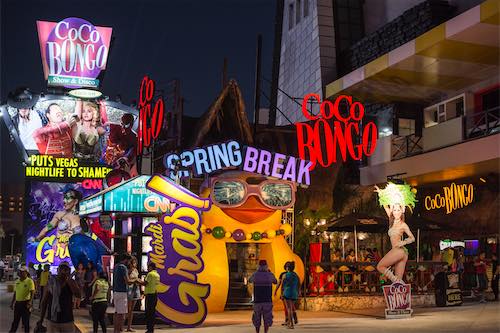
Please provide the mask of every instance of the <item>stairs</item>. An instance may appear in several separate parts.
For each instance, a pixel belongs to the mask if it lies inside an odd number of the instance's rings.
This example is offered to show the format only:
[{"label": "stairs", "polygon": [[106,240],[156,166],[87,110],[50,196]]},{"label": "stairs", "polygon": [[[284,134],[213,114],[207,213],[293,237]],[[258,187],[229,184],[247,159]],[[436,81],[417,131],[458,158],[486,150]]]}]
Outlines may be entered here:
[{"label": "stairs", "polygon": [[251,296],[248,291],[247,285],[245,285],[242,278],[238,278],[236,273],[231,272],[231,277],[230,282],[227,302],[224,310],[240,310],[251,309],[253,305]]}]

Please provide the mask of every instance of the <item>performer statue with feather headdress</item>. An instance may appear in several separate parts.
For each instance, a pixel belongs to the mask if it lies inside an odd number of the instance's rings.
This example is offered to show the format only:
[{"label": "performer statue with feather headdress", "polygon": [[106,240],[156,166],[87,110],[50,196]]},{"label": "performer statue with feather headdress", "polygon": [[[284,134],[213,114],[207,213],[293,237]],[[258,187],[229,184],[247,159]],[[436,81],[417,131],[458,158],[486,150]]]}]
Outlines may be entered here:
[{"label": "performer statue with feather headdress", "polygon": [[[408,258],[408,251],[405,246],[415,241],[415,238],[405,221],[405,211],[406,207],[413,208],[416,202],[415,195],[412,191],[410,186],[406,184],[400,185],[389,183],[383,190],[376,186],[374,191],[378,193],[379,203],[385,210],[389,219],[389,228],[388,233],[391,242],[392,248],[380,261],[377,265],[377,270],[393,282],[404,283],[402,280]],[[404,239],[405,233],[408,237]]]}]

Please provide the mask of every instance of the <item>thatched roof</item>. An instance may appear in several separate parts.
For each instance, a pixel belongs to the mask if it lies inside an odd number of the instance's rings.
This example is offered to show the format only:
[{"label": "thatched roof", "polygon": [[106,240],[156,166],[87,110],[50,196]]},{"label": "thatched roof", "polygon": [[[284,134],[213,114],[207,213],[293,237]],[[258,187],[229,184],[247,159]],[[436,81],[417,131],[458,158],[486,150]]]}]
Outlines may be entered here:
[{"label": "thatched roof", "polygon": [[230,140],[234,140],[244,144],[253,144],[252,131],[245,110],[245,106],[241,92],[239,87],[235,80],[230,80],[217,98],[207,111],[203,114],[198,122],[193,134],[193,140],[190,146],[193,148],[214,143]]}]

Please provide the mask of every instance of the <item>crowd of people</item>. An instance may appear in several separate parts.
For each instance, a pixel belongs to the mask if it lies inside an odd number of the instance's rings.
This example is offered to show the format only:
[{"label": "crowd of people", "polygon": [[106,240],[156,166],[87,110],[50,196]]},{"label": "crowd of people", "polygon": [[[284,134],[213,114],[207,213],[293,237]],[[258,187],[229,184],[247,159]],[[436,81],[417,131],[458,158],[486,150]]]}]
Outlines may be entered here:
[{"label": "crowd of people", "polygon": [[332,262],[376,262],[380,261],[381,257],[379,253],[377,248],[367,248],[361,247],[358,253],[357,261],[356,258],[354,249],[349,249],[344,257],[339,249],[335,249],[331,254],[330,258]]},{"label": "crowd of people", "polygon": [[16,332],[21,321],[25,332],[29,332],[30,328],[29,322],[34,300],[39,299],[40,318],[35,327],[35,332],[78,332],[74,324],[74,309],[88,308],[93,324],[93,332],[97,333],[100,325],[102,332],[107,332],[107,324],[106,313],[112,297],[115,312],[113,318],[114,332],[118,333],[123,331],[125,319],[127,320],[127,332],[133,332],[133,312],[138,301],[142,300],[141,287],[144,286],[145,309],[147,333],[152,333],[154,329],[157,297],[156,290],[159,283],[159,276],[154,263],[148,263],[148,273],[145,278],[141,280],[137,265],[137,259],[127,254],[116,255],[112,284],[105,271],[98,271],[94,263],[90,262],[86,266],[79,262],[71,274],[71,268],[68,262],[61,262],[57,268],[57,274],[52,275],[50,271],[50,265],[39,265],[36,269],[34,264],[22,265],[18,268],[18,278],[15,283],[11,307],[14,312],[14,317],[9,332]]}]

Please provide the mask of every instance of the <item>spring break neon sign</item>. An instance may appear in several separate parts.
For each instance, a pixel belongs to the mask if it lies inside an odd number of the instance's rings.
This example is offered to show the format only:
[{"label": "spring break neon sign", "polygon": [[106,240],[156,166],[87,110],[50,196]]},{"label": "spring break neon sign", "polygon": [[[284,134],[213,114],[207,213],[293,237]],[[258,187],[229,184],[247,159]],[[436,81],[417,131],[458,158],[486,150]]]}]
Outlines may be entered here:
[{"label": "spring break neon sign", "polygon": [[[373,122],[368,123],[362,127],[362,133],[360,133],[360,123],[363,118],[365,113],[363,104],[359,102],[353,102],[352,96],[340,95],[333,103],[328,100],[321,102],[319,94],[310,93],[305,96],[302,103],[302,114],[309,120],[314,121],[313,124],[298,122],[296,123],[298,150],[300,158],[304,160],[308,160],[312,162],[310,170],[314,169],[317,162],[323,167],[327,167],[338,161],[337,151],[340,150],[342,161],[346,161],[348,156],[355,160],[361,160],[363,155],[368,156],[372,155],[375,151],[377,139],[377,128]],[[315,99],[317,103],[320,103],[320,115],[311,115],[306,106],[310,99]],[[345,101],[349,107],[349,113],[346,118],[341,114],[340,107],[341,101]],[[355,142],[358,137],[361,137],[360,142]],[[326,148],[326,157],[324,153],[323,148]]]},{"label": "spring break neon sign", "polygon": [[152,106],[155,89],[155,81],[146,76],[145,76],[141,83],[139,94],[139,110],[140,108],[138,134],[137,138],[138,142],[137,147],[137,154],[141,156],[143,149],[151,146],[151,141],[155,139],[159,136],[163,124],[164,108],[164,102],[162,97],[157,98],[153,108]]}]

